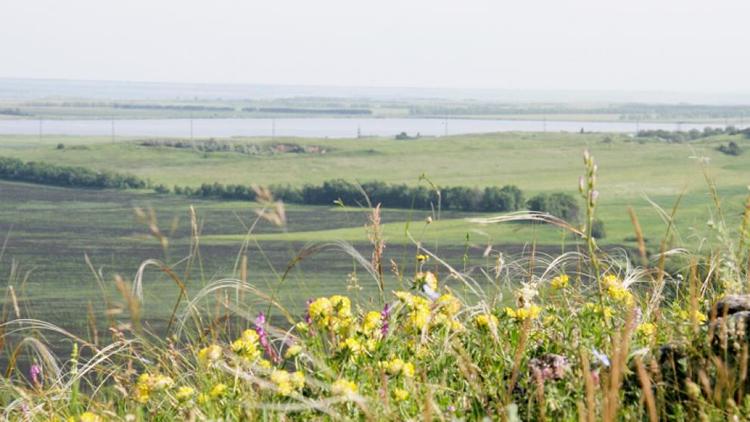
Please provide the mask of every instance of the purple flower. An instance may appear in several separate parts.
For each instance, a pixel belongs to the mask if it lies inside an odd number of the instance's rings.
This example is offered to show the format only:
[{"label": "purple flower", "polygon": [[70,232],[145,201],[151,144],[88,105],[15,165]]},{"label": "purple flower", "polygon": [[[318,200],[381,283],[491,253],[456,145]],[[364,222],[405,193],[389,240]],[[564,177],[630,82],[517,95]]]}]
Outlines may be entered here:
[{"label": "purple flower", "polygon": [[31,380],[34,385],[40,385],[41,383],[40,376],[42,372],[42,370],[41,366],[37,364],[33,364],[30,368],[29,372]]},{"label": "purple flower", "polygon": [[381,313],[381,334],[383,338],[388,334],[389,328],[390,311],[391,309],[390,304],[386,303]]},{"label": "purple flower", "polygon": [[259,337],[259,340],[262,346],[268,355],[274,363],[279,363],[279,358],[271,346],[268,337],[267,333],[264,327],[266,320],[264,313],[260,312],[256,318],[254,322],[255,326],[255,330]]}]

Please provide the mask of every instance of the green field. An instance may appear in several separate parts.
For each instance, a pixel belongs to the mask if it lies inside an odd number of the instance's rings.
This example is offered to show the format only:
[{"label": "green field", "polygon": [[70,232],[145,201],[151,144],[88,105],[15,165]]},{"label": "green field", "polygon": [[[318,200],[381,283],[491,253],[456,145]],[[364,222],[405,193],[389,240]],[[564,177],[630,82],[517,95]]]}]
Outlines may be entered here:
[{"label": "green field", "polygon": [[[627,207],[635,208],[651,250],[655,251],[667,225],[650,200],[669,211],[679,196],[683,195],[675,219],[679,234],[674,243],[688,239],[696,246],[700,239],[714,240],[706,224],[713,208],[699,157],[708,157],[708,171],[719,187],[723,210],[732,228],[738,221],[750,178],[750,154],[727,156],[714,149],[728,138],[720,137],[682,144],[669,144],[656,141],[640,142],[625,136],[596,134],[529,134],[505,133],[414,140],[370,139],[360,140],[288,139],[272,141],[325,147],[327,154],[289,153],[251,156],[229,152],[207,153],[163,147],[143,147],[136,138],[111,142],[109,138],[8,136],[0,138],[0,156],[131,173],[167,185],[196,185],[215,182],[241,184],[316,184],[335,177],[359,182],[375,180],[416,185],[423,174],[437,185],[485,186],[515,184],[527,195],[561,191],[576,194],[582,151],[589,148],[599,162],[600,215],[608,233],[602,244],[630,247],[635,245]],[[190,254],[188,207],[194,204],[202,223],[201,244],[202,272],[194,268],[187,279],[191,294],[209,281],[237,275],[236,260],[244,242],[249,242],[248,258],[252,281],[269,294],[278,294],[283,301],[299,305],[307,297],[339,291],[348,284],[345,276],[356,266],[347,254],[331,249],[303,261],[278,289],[279,274],[304,246],[344,240],[354,245],[366,258],[370,255],[365,226],[367,210],[351,205],[347,208],[287,205],[288,226],[282,230],[262,220],[248,237],[258,204],[215,201],[134,191],[100,191],[67,189],[3,182],[0,186],[0,228],[8,239],[1,265],[7,275],[13,270],[8,284],[21,286],[31,313],[41,318],[52,312],[80,325],[80,308],[87,303],[100,303],[101,294],[83,256],[88,254],[106,282],[119,274],[131,280],[142,260],[166,257],[156,240],[148,237],[148,227],[134,218],[133,207],[154,208],[160,226],[170,239],[167,261],[174,264]],[[388,257],[400,263],[409,261],[415,250],[410,236],[437,250],[454,265],[484,265],[483,253],[488,245],[510,253],[536,244],[560,251],[561,230],[532,224],[481,225],[469,222],[466,217],[486,217],[490,215],[385,209],[384,226]],[[156,321],[168,315],[177,292],[164,275],[152,270],[147,288],[147,309]],[[270,139],[234,139],[230,142],[271,143]],[[364,295],[375,287],[364,282]],[[60,304],[51,310],[47,305],[51,299]],[[435,219],[429,226],[423,222],[428,215]],[[750,142],[735,136],[741,147]]]},{"label": "green field", "polygon": [[[668,209],[679,195],[684,195],[677,217],[681,227],[700,227],[708,220],[708,191],[701,163],[705,160],[710,175],[715,181],[730,209],[741,206],[750,178],[750,155],[728,156],[717,151],[716,146],[729,140],[723,136],[688,143],[672,144],[657,141],[639,142],[626,136],[595,134],[532,134],[504,133],[475,136],[461,136],[400,141],[390,139],[338,140],[314,139],[277,139],[273,141],[325,147],[327,154],[283,154],[250,156],[234,153],[203,153],[184,149],[143,147],[135,140],[121,140],[113,143],[107,138],[50,137],[40,141],[34,137],[3,137],[0,141],[0,155],[40,161],[132,173],[166,185],[196,186],[202,183],[260,184],[316,184],[336,177],[359,182],[376,180],[417,185],[421,174],[439,186],[456,185],[478,187],[513,184],[521,188],[528,197],[536,193],[561,191],[575,193],[581,169],[581,152],[589,148],[599,163],[600,216],[606,221],[610,242],[620,242],[632,233],[627,212],[628,205],[635,208],[648,234],[652,230],[659,232],[662,222],[647,198]],[[249,139],[233,138],[230,142],[271,143],[270,139]],[[742,146],[750,143],[737,135],[734,140]],[[58,142],[67,146],[64,150],[55,149]],[[301,239],[309,240],[308,234],[299,234]],[[508,240],[527,239],[526,235]]]},{"label": "green field", "polygon": [[[493,214],[384,208],[382,212],[384,291],[381,297],[376,281],[355,258],[369,262],[373,253],[366,227],[371,210],[355,204],[321,206],[285,205],[285,224],[280,226],[258,216],[261,203],[203,199],[143,190],[104,190],[63,188],[0,180],[0,270],[5,277],[4,317],[21,328],[2,336],[11,344],[23,344],[25,333],[34,331],[58,358],[70,354],[70,338],[37,328],[24,317],[47,321],[97,344],[109,344],[110,334],[142,326],[162,345],[162,334],[177,331],[169,323],[175,308],[179,317],[188,309],[175,282],[153,265],[142,276],[143,301],[134,301],[129,293],[142,263],[155,258],[168,264],[184,285],[187,300],[196,299],[196,333],[233,332],[248,325],[260,311],[266,312],[272,325],[286,330],[291,324],[281,314],[302,315],[307,299],[342,294],[351,298],[357,313],[370,309],[378,316],[391,291],[408,289],[417,270],[435,271],[443,290],[460,297],[469,333],[486,344],[487,356],[511,364],[514,345],[528,328],[504,309],[499,321],[502,334],[490,336],[475,318],[491,299],[493,308],[515,307],[521,281],[538,281],[548,302],[542,321],[569,321],[540,331],[551,335],[549,350],[585,347],[568,341],[569,336],[590,336],[602,348],[599,337],[610,331],[606,317],[588,311],[594,284],[585,255],[563,254],[589,246],[553,226],[527,223],[480,224],[475,221]],[[750,183],[750,153],[731,156],[719,152],[716,146],[733,141],[746,150],[750,141],[739,136],[720,136],[679,144],[602,134],[528,134],[508,133],[398,141],[390,139],[232,139],[225,142],[261,144],[284,143],[323,147],[325,153],[314,152],[206,153],[191,149],[145,146],[138,140],[77,137],[0,137],[0,156],[134,174],[157,184],[188,186],[217,182],[229,184],[316,184],[335,178],[364,182],[374,180],[415,185],[429,181],[440,186],[517,185],[528,197],[538,193],[564,192],[577,195],[578,176],[583,173],[582,152],[589,149],[598,162],[598,215],[604,222],[607,236],[599,242],[606,272],[638,272],[623,257],[637,245],[627,208],[632,207],[640,218],[650,255],[658,252],[673,206],[679,201],[668,248],[684,247],[700,258],[714,245],[719,255],[732,249]],[[669,292],[663,295],[665,316],[699,304],[682,293],[673,298],[672,286],[679,288],[685,268],[679,257],[668,263]],[[459,356],[449,347],[419,364],[429,369],[441,361],[441,376],[455,369]],[[548,290],[549,278],[559,273],[571,274],[571,293]],[[409,332],[398,327],[389,338],[412,359],[421,359],[400,336]],[[247,257],[247,284],[222,284],[221,280],[242,278],[241,257]],[[418,244],[439,257],[417,264]],[[710,226],[709,220],[727,222],[727,236]],[[713,182],[721,199],[721,217],[711,195]],[[627,293],[632,298],[653,288],[633,286]],[[190,208],[195,209],[197,234],[193,232]],[[118,275],[127,282],[120,292],[115,286]],[[142,362],[165,360],[157,353]],[[642,274],[649,287],[659,284]],[[639,345],[647,338],[641,333],[635,336]],[[287,310],[274,309],[269,298]],[[179,356],[190,356],[195,351],[186,349]],[[500,376],[489,385],[508,381]],[[570,314],[573,301],[580,310]],[[570,389],[583,392],[581,384]]]}]

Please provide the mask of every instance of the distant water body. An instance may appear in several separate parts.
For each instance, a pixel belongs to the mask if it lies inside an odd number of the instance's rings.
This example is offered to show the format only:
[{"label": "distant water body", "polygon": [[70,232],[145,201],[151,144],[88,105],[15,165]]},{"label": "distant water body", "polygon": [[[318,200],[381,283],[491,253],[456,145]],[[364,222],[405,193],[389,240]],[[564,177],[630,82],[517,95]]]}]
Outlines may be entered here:
[{"label": "distant water body", "polygon": [[334,118],[270,118],[264,119],[152,119],[94,120],[0,120],[0,135],[60,135],[83,136],[89,135],[139,137],[203,137],[262,136],[324,138],[353,138],[359,136],[393,136],[404,131],[409,135],[437,136],[502,132],[597,132],[634,133],[638,130],[701,130],[705,127],[724,127],[716,123],[665,123],[548,121],[453,119],[386,118],[350,119]]}]

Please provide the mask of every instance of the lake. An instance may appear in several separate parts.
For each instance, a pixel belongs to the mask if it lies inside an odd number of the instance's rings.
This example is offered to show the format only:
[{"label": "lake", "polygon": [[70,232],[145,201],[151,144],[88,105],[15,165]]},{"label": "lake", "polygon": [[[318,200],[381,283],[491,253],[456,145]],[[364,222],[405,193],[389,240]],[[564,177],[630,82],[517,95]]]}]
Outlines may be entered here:
[{"label": "lake", "polygon": [[606,132],[633,133],[639,130],[681,130],[702,129],[707,126],[720,127],[725,125],[714,123],[659,123],[516,120],[381,118],[344,119],[340,118],[267,118],[261,119],[141,119],[105,120],[32,120],[16,119],[0,120],[0,135],[63,135],[82,136],[87,135],[120,136],[207,137],[262,136],[328,138],[351,138],[359,136],[393,136],[401,132],[411,135],[437,136],[499,132],[578,132],[582,129],[587,132]]}]

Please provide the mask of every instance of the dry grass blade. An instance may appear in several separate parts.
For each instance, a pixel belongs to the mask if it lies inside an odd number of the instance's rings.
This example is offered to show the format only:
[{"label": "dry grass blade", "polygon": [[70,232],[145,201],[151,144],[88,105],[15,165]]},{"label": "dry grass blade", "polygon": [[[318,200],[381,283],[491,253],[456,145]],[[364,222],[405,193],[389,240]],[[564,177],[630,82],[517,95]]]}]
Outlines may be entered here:
[{"label": "dry grass blade", "polygon": [[493,217],[485,218],[471,218],[467,220],[472,223],[483,224],[492,224],[522,221],[534,221],[553,225],[566,230],[582,238],[586,237],[584,233],[566,221],[560,218],[547,213],[531,211],[521,211]]}]

